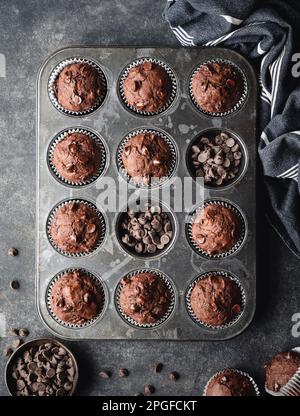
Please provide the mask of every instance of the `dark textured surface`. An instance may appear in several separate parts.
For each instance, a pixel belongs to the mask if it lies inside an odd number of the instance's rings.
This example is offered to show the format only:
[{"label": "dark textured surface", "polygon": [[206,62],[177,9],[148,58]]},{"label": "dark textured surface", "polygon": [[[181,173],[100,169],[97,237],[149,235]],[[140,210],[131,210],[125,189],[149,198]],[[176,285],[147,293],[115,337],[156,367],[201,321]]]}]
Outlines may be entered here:
[{"label": "dark textured surface", "polygon": [[[178,45],[161,16],[165,0],[153,0],[149,8],[149,0],[134,0],[123,2],[109,0],[77,1],[16,1],[2,0],[0,7],[0,52],[6,56],[6,78],[0,78],[0,137],[1,143],[0,166],[0,318],[1,352],[12,340],[5,337],[9,327],[27,326],[30,330],[30,337],[48,335],[35,313],[34,288],[34,230],[35,208],[35,107],[36,77],[38,69],[49,54],[56,49],[70,45]],[[300,289],[300,280],[298,274],[298,260],[293,257],[271,229],[263,223],[259,228],[260,250],[262,262],[258,277],[258,287],[259,303],[253,323],[247,331],[235,339],[221,343],[187,342],[78,342],[68,343],[78,358],[81,374],[78,393],[87,395],[132,394],[142,390],[144,384],[151,383],[157,387],[157,394],[177,395],[199,395],[207,379],[216,371],[226,366],[233,366],[250,372],[262,387],[263,379],[263,363],[280,350],[296,346],[300,340],[292,337],[292,315],[300,311],[298,296]],[[108,380],[101,380],[97,375],[100,369],[113,369],[113,377]],[[0,395],[8,394],[2,380],[5,358],[0,359]],[[156,375],[150,368],[157,360],[166,364],[162,373]],[[131,370],[128,379],[119,379],[116,369],[123,366]],[[17,258],[7,257],[7,250],[12,244],[20,249],[20,254]],[[180,380],[173,382],[168,380],[168,371],[177,370],[181,376]],[[9,288],[10,279],[19,279],[21,287],[17,292]]]}]

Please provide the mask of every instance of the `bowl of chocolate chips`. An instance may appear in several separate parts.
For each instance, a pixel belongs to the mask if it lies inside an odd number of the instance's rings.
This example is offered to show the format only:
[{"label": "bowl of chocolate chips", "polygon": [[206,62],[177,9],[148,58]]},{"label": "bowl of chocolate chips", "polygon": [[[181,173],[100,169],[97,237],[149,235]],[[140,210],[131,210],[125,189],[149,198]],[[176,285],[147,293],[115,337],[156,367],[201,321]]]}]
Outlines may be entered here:
[{"label": "bowl of chocolate chips", "polygon": [[203,178],[204,184],[207,188],[222,189],[226,188],[235,184],[240,180],[246,171],[248,162],[246,146],[238,136],[231,131],[212,128],[201,133],[191,142],[187,152],[187,166],[190,174],[194,179]]},{"label": "bowl of chocolate chips", "polygon": [[76,360],[72,352],[57,340],[48,338],[38,338],[30,341],[21,345],[10,357],[6,365],[5,372],[5,382],[9,392],[13,396],[73,396],[78,380],[78,368]]}]

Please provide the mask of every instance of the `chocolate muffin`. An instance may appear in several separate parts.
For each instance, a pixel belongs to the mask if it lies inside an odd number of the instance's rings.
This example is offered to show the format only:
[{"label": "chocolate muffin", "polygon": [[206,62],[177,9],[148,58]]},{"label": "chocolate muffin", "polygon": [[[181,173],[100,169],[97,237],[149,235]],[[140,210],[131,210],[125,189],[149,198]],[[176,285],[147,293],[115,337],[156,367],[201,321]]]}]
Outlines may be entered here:
[{"label": "chocolate muffin", "polygon": [[101,77],[97,69],[88,63],[79,62],[70,64],[64,67],[58,75],[54,85],[54,93],[59,104],[65,109],[74,112],[80,112],[89,110],[94,107],[104,94],[105,92]]},{"label": "chocolate muffin", "polygon": [[123,91],[126,102],[128,105],[134,107],[137,111],[152,112],[156,112],[166,105],[172,93],[172,81],[170,76],[166,70],[161,65],[148,61],[147,61],[130,69],[123,83]]},{"label": "chocolate muffin", "polygon": [[51,219],[50,228],[50,236],[54,245],[65,253],[70,254],[88,253],[97,247],[100,239],[103,238],[100,219],[95,210],[90,206],[82,202],[71,201],[58,208]]},{"label": "chocolate muffin", "polygon": [[[300,354],[296,352],[292,351],[286,352],[281,352],[274,357],[271,361],[265,365],[266,375],[266,388],[271,391],[275,392],[279,392],[282,387],[286,385],[295,374],[298,369],[300,369]],[[300,390],[299,393],[300,396]]]},{"label": "chocolate muffin", "polygon": [[200,67],[193,76],[192,81],[192,91],[193,97],[199,107],[204,111],[210,113],[223,113],[231,110],[240,100],[244,91],[243,78],[239,70],[234,66],[228,63],[218,62],[212,62],[201,65]]},{"label": "chocolate muffin", "polygon": [[172,160],[172,156],[170,148],[166,141],[155,132],[150,132],[148,133],[139,133],[129,139],[124,148],[122,155],[121,155],[124,168],[129,176],[133,179],[135,183],[141,183],[149,185],[153,179],[160,179],[167,176],[171,166]]},{"label": "chocolate muffin", "polygon": [[197,213],[192,226],[192,238],[199,248],[209,255],[213,255],[225,253],[232,249],[237,242],[240,236],[241,226],[239,219],[233,210],[222,205],[212,204],[208,204]]},{"label": "chocolate muffin", "polygon": [[74,324],[81,325],[97,317],[101,310],[104,301],[102,292],[100,288],[92,278],[82,270],[68,271],[54,283],[51,289],[50,296],[50,304],[53,314],[62,321],[69,324]]},{"label": "chocolate muffin", "polygon": [[191,290],[190,297],[190,306],[196,318],[205,324],[212,326],[219,326],[229,324],[241,313],[243,303],[241,291],[237,283],[228,277],[223,276],[212,273],[205,277],[198,279]]},{"label": "chocolate muffin", "polygon": [[94,139],[83,133],[71,133],[56,144],[53,150],[51,161],[57,173],[65,180],[74,183],[80,183],[88,180],[98,173],[100,167],[102,155],[100,147]]},{"label": "chocolate muffin", "polygon": [[230,369],[226,369],[214,376],[207,385],[206,392],[205,396],[256,396],[257,394],[253,384],[248,376],[236,371]]},{"label": "chocolate muffin", "polygon": [[171,293],[167,285],[162,278],[151,272],[146,272],[124,277],[121,282],[121,288],[119,296],[119,304],[123,313],[139,324],[154,324],[164,317],[167,312],[171,302]]}]

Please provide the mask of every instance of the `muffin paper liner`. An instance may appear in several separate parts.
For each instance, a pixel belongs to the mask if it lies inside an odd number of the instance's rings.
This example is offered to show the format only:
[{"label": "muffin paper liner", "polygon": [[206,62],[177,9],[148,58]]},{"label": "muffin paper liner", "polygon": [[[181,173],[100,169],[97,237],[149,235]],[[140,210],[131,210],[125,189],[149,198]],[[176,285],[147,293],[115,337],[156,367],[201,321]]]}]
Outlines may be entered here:
[{"label": "muffin paper liner", "polygon": [[[247,96],[248,92],[248,86],[247,79],[244,73],[239,66],[232,62],[228,60],[220,59],[211,59],[201,63],[193,72],[190,80],[189,87],[189,92],[192,102],[197,109],[203,113],[210,116],[216,117],[220,117],[228,115],[238,110],[245,100]],[[192,83],[193,79],[195,75],[202,66],[211,63],[220,63],[229,64],[232,66],[241,74],[243,82],[243,91],[240,99],[231,109],[224,112],[208,112],[201,108],[193,94]]]},{"label": "muffin paper liner", "polygon": [[[51,280],[47,288],[46,295],[46,302],[49,313],[56,322],[65,327],[74,329],[74,327],[78,329],[88,327],[94,323],[102,316],[105,309],[106,300],[106,296],[104,288],[103,283],[100,279],[93,274],[87,270],[83,268],[68,268],[56,274]],[[66,274],[72,272],[76,271],[82,271],[86,275],[90,277],[97,285],[102,296],[102,301],[100,306],[99,304],[99,310],[98,314],[94,318],[89,320],[82,324],[66,323],[68,322],[63,321],[56,316],[51,307],[51,292],[55,283]]]},{"label": "muffin paper liner", "polygon": [[256,395],[256,396],[260,396],[260,393],[257,385],[253,378],[247,373],[236,369],[228,368],[229,369],[225,369],[214,374],[207,382],[203,392],[203,396],[206,396],[207,390],[209,385],[214,379],[220,375],[222,375],[225,371],[229,371],[237,373],[246,377],[247,377],[252,384],[254,388]]},{"label": "muffin paper liner", "polygon": [[[176,96],[177,90],[177,83],[175,75],[172,69],[164,62],[154,58],[141,58],[134,61],[123,70],[119,79],[118,86],[119,84],[119,95],[123,103],[128,109],[137,114],[144,116],[153,116],[161,114],[169,108],[173,102]],[[165,105],[160,108],[155,112],[151,112],[140,110],[133,106],[128,103],[125,96],[124,91],[124,82],[128,75],[131,69],[135,67],[144,63],[149,62],[154,63],[162,67],[168,74],[171,80],[172,88],[169,98]]]},{"label": "muffin paper liner", "polygon": [[169,278],[163,273],[155,269],[142,269],[136,270],[128,273],[123,277],[131,277],[138,274],[145,273],[149,273],[154,274],[163,280],[171,293],[171,297],[170,304],[167,311],[165,315],[156,322],[151,324],[143,324],[139,323],[124,313],[119,302],[119,299],[122,287],[121,280],[119,282],[116,289],[115,294],[115,305],[117,310],[119,314],[123,320],[136,328],[143,329],[152,329],[157,327],[164,323],[168,319],[172,313],[174,309],[175,303],[175,290]]},{"label": "muffin paper liner", "polygon": [[[138,253],[132,248],[123,243],[121,238],[122,238],[120,230],[122,225],[122,220],[128,212],[122,212],[118,215],[115,226],[115,229],[117,240],[121,248],[128,254],[134,258],[141,259],[149,260],[153,259],[157,259],[165,255],[169,252],[173,246],[177,233],[177,223],[176,218],[174,214],[169,207],[162,203],[158,201],[153,201],[153,205],[158,205],[163,208],[163,212],[167,213],[171,223],[173,235],[168,244],[162,249],[157,250],[154,254],[147,253],[143,254]],[[142,201],[141,204],[146,203],[146,201]]]},{"label": "muffin paper liner", "polygon": [[[217,330],[229,328],[233,325],[239,320],[243,313],[245,307],[246,301],[246,297],[245,292],[239,279],[234,276],[226,271],[218,270],[211,270],[213,271],[206,272],[196,277],[189,285],[186,294],[186,307],[189,315],[195,323],[196,323],[207,328]],[[226,324],[220,325],[215,325],[208,324],[202,321],[196,316],[194,312],[191,304],[190,299],[192,291],[195,285],[198,281],[208,277],[211,275],[220,276],[230,279],[235,282],[240,290],[241,296],[241,312],[234,317],[232,321]]]},{"label": "muffin paper liner", "polygon": [[[71,198],[59,203],[52,209],[49,215],[47,220],[46,231],[48,240],[51,245],[58,253],[67,257],[77,258],[81,257],[85,257],[90,255],[94,253],[100,247],[104,241],[106,233],[107,226],[106,225],[106,221],[104,216],[98,209],[94,204],[84,199]],[[54,216],[59,209],[65,205],[70,204],[68,203],[74,203],[83,204],[87,205],[94,210],[97,215],[100,222],[100,237],[95,247],[91,250],[89,252],[71,253],[66,252],[59,248],[54,242],[51,236],[51,226]]]},{"label": "muffin paper liner", "polygon": [[[187,239],[190,245],[196,253],[207,259],[220,259],[228,257],[234,254],[239,250],[240,250],[246,240],[247,232],[247,227],[246,220],[244,216],[239,209],[230,203],[226,201],[222,200],[216,200],[213,199],[205,201],[200,207],[198,207],[195,211],[191,213],[191,217],[186,225],[186,233]],[[225,207],[232,210],[235,214],[239,220],[240,224],[240,235],[238,240],[234,246],[229,250],[225,252],[213,254],[209,254],[199,247],[199,246],[193,238],[192,233],[192,227],[195,220],[198,214],[201,210],[210,205],[217,205]]]},{"label": "muffin paper liner", "polygon": [[[72,58],[69,58],[59,63],[53,70],[49,78],[48,85],[48,94],[51,101],[55,108],[65,114],[73,116],[83,116],[93,112],[101,106],[107,94],[107,81],[104,73],[100,66],[92,60],[80,57],[76,57]],[[55,82],[58,76],[63,69],[67,66],[74,63],[83,63],[87,64],[91,66],[97,70],[100,77],[102,87],[103,91],[102,95],[98,98],[93,106],[89,109],[82,111],[72,111],[67,109],[60,105],[56,97],[55,90]]]},{"label": "muffin paper liner", "polygon": [[[85,186],[90,184],[96,180],[102,175],[105,170],[108,158],[108,152],[103,140],[101,137],[88,130],[80,128],[71,128],[63,131],[54,137],[49,146],[47,153],[47,160],[49,168],[54,177],[60,182],[66,185],[74,187],[78,187]],[[83,181],[74,182],[66,179],[60,175],[52,161],[52,158],[56,145],[69,135],[75,133],[83,134],[91,138],[95,141],[99,148],[101,153],[101,159],[99,168],[97,173],[91,177]]]},{"label": "muffin paper liner", "polygon": [[[247,170],[249,159],[248,155],[248,151],[246,145],[242,140],[236,132],[232,132],[226,128],[210,128],[202,131],[191,141],[187,150],[186,157],[186,162],[189,173],[194,180],[201,178],[203,178],[204,187],[208,189],[216,191],[221,190],[226,190],[238,184],[243,178]],[[225,133],[232,137],[239,144],[242,155],[241,162],[238,168],[238,172],[235,177],[231,179],[220,185],[210,185],[209,183],[205,183],[204,178],[200,176],[196,176],[196,168],[192,162],[192,147],[198,143],[202,137],[206,137],[211,141],[216,135],[221,133]]]},{"label": "muffin paper liner", "polygon": [[[118,147],[117,154],[117,165],[119,172],[128,183],[136,187],[143,189],[152,189],[160,186],[166,183],[173,175],[177,167],[178,153],[176,145],[172,138],[161,131],[154,129],[149,128],[145,129],[138,129],[133,131],[129,133],[122,140]],[[135,182],[133,178],[128,174],[124,166],[122,159],[122,154],[126,145],[131,138],[139,134],[150,134],[154,133],[164,140],[167,144],[170,150],[171,156],[170,167],[168,172],[166,176],[157,180],[152,179],[150,184],[145,184],[141,181],[142,182]]]}]

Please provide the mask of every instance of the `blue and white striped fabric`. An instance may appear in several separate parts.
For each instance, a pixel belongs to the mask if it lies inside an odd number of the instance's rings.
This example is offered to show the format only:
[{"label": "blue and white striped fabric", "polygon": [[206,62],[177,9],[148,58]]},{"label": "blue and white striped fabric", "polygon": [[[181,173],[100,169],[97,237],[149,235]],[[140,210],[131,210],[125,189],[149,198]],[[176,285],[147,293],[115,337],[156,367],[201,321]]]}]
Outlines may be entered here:
[{"label": "blue and white striped fabric", "polygon": [[300,122],[300,73],[292,70],[297,58],[297,51],[300,57],[300,32],[299,28],[300,16],[300,5],[294,0],[271,0],[267,1],[247,0],[168,0],[164,15],[175,35],[182,45],[187,46],[201,45],[208,46],[222,46],[234,49],[249,59],[257,70],[260,89],[259,115],[258,126],[259,130],[258,149],[265,179],[266,191],[267,214],[271,223],[291,250],[300,257],[300,200],[299,189]]}]

